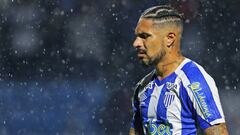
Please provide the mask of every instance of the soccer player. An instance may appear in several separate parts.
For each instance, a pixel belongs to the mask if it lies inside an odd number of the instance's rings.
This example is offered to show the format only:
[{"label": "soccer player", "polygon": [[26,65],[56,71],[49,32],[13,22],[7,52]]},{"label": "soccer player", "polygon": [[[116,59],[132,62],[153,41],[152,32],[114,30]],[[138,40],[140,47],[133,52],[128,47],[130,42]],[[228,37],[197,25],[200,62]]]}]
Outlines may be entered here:
[{"label": "soccer player", "polygon": [[155,67],[153,71],[147,75],[137,84],[133,98],[133,117],[129,135],[193,135],[197,134],[197,128],[199,127],[204,130],[206,135],[227,135],[228,133],[225,123],[224,116],[219,97],[216,85],[212,77],[197,63],[183,56],[180,51],[180,45],[183,28],[183,22],[182,17],[173,7],[166,5],[162,5],[149,8],[143,12],[135,30],[136,38],[133,44],[137,51],[138,58],[146,65],[151,65]]}]

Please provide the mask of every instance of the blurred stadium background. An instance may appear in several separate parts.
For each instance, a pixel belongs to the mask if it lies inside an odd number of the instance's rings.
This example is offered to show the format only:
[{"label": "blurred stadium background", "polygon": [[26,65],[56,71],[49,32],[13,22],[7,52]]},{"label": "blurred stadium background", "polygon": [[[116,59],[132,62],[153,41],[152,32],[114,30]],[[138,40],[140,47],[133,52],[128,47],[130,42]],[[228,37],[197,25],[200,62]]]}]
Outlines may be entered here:
[{"label": "blurred stadium background", "polygon": [[147,0],[76,0],[0,0],[0,82],[0,135],[124,135],[128,133],[131,117],[131,97],[133,93],[132,89],[139,79],[152,69],[143,67],[139,63],[132,45],[134,38],[134,30],[141,12],[145,9],[154,5],[170,3],[185,14],[185,29],[182,44],[183,54],[203,65],[210,75],[214,77],[218,87],[227,122],[228,128],[231,135],[240,135],[240,87],[239,82],[240,70],[240,26],[239,1],[229,0]]}]

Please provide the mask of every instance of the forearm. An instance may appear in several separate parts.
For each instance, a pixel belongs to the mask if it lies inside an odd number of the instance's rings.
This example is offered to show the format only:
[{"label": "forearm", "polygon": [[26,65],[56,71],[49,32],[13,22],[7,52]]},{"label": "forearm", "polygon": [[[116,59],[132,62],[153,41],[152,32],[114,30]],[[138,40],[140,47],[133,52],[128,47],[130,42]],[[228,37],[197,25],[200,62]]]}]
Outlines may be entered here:
[{"label": "forearm", "polygon": [[205,130],[205,135],[228,135],[228,133],[227,128],[225,123],[221,123],[210,127]]},{"label": "forearm", "polygon": [[135,135],[135,129],[131,128],[130,129],[129,135]]}]

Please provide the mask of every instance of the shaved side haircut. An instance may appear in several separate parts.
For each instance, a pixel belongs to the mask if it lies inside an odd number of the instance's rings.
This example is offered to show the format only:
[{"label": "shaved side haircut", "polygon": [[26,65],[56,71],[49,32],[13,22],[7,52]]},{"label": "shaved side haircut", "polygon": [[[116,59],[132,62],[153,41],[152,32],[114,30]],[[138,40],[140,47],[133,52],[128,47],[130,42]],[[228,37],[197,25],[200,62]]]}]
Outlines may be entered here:
[{"label": "shaved side haircut", "polygon": [[174,25],[178,26],[181,30],[182,32],[183,26],[183,16],[179,12],[169,5],[162,5],[160,6],[155,6],[145,10],[142,14],[140,18],[140,19],[143,18],[148,19],[152,19],[154,23],[154,25],[158,26],[162,24]]}]

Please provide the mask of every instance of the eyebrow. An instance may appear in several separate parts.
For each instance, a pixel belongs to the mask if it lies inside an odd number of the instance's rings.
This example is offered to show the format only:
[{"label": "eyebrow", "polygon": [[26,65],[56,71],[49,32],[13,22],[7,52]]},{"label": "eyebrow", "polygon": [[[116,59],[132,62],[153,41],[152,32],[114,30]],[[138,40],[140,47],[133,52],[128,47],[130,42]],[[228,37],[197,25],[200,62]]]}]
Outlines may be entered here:
[{"label": "eyebrow", "polygon": [[139,32],[141,33],[136,33],[134,34],[138,37],[148,37],[152,35],[150,34],[145,32]]}]

